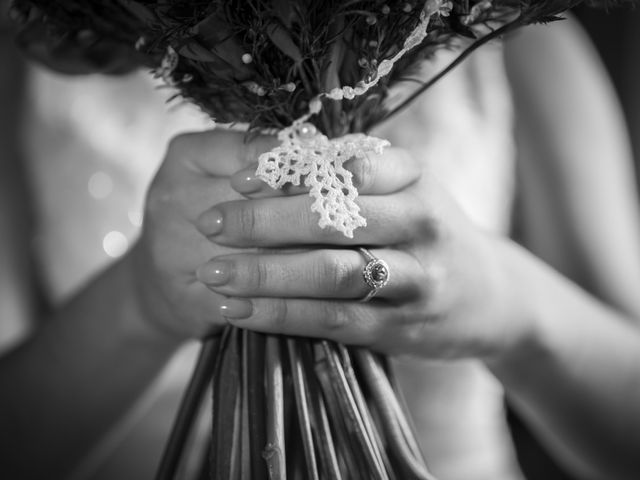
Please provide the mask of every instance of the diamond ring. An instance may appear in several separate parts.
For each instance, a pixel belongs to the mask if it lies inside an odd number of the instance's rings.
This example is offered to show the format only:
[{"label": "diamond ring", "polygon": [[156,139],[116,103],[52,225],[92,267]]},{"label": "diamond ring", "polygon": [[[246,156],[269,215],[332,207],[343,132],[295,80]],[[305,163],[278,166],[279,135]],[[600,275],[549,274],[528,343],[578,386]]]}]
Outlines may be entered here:
[{"label": "diamond ring", "polygon": [[388,283],[390,278],[390,273],[388,265],[385,261],[375,257],[370,251],[362,247],[358,247],[358,251],[362,254],[367,262],[362,273],[364,281],[371,289],[360,301],[363,302],[367,302],[376,295],[378,291]]}]

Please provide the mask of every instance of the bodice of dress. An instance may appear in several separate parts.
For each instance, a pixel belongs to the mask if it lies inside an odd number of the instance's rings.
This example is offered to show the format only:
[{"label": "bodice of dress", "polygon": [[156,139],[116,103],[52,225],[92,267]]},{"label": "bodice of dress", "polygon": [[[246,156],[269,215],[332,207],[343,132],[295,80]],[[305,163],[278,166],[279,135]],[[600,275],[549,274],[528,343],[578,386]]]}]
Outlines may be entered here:
[{"label": "bodice of dress", "polygon": [[[31,98],[24,132],[41,221],[37,240],[44,276],[53,298],[63,299],[96,272],[125,251],[139,233],[144,192],[162,158],[168,139],[179,131],[205,128],[211,124],[193,108],[168,108],[164,101],[168,94],[153,87],[142,73],[122,78],[89,77],[68,78],[33,69],[31,77]],[[511,133],[511,106],[498,45],[486,47],[437,85],[418,102],[375,133],[425,159],[474,222],[487,229],[504,234],[508,228],[513,178],[513,149]],[[501,388],[479,363],[468,361],[445,365],[416,359],[398,359],[395,363],[429,463],[442,480],[512,480],[519,478],[503,414]],[[138,427],[129,430],[115,429],[118,444],[92,478],[151,478],[180,392],[190,369],[189,353],[178,356],[146,399],[131,413],[139,418]]]},{"label": "bodice of dress", "polygon": [[[481,228],[503,235],[508,234],[513,196],[515,147],[513,139],[513,116],[510,92],[502,62],[501,45],[493,44],[483,48],[424,94],[422,99],[375,132],[399,146],[409,149],[448,190],[469,218]],[[438,476],[444,480],[485,479],[512,480],[520,477],[504,416],[502,387],[479,362],[469,360],[450,363],[440,363],[412,358],[395,359],[394,365],[416,425],[427,461]],[[450,61],[456,52],[443,51],[432,63],[426,65],[425,78],[430,78],[429,71],[437,71]]]},{"label": "bodice of dress", "polygon": [[194,107],[183,104],[167,105],[166,100],[170,94],[143,72],[124,77],[87,76],[83,77],[68,77],[33,68],[30,77],[30,96],[26,118],[25,141],[34,190],[38,196],[39,230],[37,238],[40,262],[52,299],[63,299],[79,287],[88,277],[125,252],[139,232],[145,191],[162,159],[169,139],[177,133],[210,128],[213,123]]}]

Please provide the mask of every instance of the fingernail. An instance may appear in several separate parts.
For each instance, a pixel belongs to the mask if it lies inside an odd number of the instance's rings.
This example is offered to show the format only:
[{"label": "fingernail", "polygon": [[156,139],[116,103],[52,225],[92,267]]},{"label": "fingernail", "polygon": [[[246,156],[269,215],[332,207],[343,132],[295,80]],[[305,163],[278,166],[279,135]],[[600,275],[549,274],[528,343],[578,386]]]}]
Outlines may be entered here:
[{"label": "fingernail", "polygon": [[220,312],[223,317],[230,319],[245,319],[252,315],[253,309],[252,303],[248,300],[235,298],[226,298],[220,306]]},{"label": "fingernail", "polygon": [[257,177],[253,171],[243,170],[233,175],[231,179],[231,185],[233,189],[242,194],[248,194],[258,192],[264,186],[264,182]]},{"label": "fingernail", "polygon": [[222,231],[223,227],[223,216],[221,211],[217,209],[213,208],[202,214],[199,218],[197,222],[197,227],[204,235],[209,236],[213,236],[218,234]]},{"label": "fingernail", "polygon": [[230,277],[231,266],[229,262],[214,260],[199,267],[196,272],[196,277],[202,282],[208,285],[219,286],[226,284]]}]

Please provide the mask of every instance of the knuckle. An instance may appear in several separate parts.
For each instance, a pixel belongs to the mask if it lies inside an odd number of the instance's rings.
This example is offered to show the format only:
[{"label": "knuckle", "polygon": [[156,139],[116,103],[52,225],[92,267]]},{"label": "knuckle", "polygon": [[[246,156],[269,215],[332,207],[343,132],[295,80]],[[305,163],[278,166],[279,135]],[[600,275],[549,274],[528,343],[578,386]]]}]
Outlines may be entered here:
[{"label": "knuckle", "polygon": [[261,289],[265,288],[268,284],[270,279],[269,269],[265,263],[261,261],[255,261],[253,276],[253,286],[257,289]]},{"label": "knuckle", "polygon": [[273,326],[275,330],[279,331],[283,329],[288,322],[288,307],[286,299],[273,299],[268,301],[263,313],[264,321]]},{"label": "knuckle", "polygon": [[[388,324],[393,326],[394,332],[393,341],[394,347],[400,349],[389,353],[398,353],[410,351],[422,351],[427,343],[434,340],[437,333],[441,328],[441,323],[444,322],[443,314],[434,312],[430,313],[425,312],[422,303],[419,302],[407,305],[399,311],[394,312],[394,316]],[[385,338],[389,337],[388,333]]]},{"label": "knuckle", "polygon": [[283,298],[266,298],[262,299],[256,299],[253,305],[253,319],[259,322],[266,327],[269,331],[278,332],[284,331],[289,322],[287,301]]},{"label": "knuckle", "polygon": [[384,337],[384,331],[380,317],[380,313],[375,314],[373,310],[364,305],[356,307],[353,313],[354,318],[357,319],[358,343],[365,345],[375,345],[380,343],[382,337]]},{"label": "knuckle", "polygon": [[420,239],[420,242],[432,245],[441,242],[446,234],[445,222],[440,217],[437,211],[427,203],[422,205],[421,209],[413,209],[408,213],[409,221],[403,223],[407,230],[406,234],[411,238]]},{"label": "knuckle", "polygon": [[320,308],[320,322],[323,328],[329,331],[343,330],[350,322],[350,316],[347,310],[343,304],[334,302],[323,303],[323,307]]},{"label": "knuckle", "polygon": [[354,283],[351,268],[337,255],[333,252],[327,252],[320,255],[317,268],[316,288],[326,290],[330,293],[336,293],[350,290]]},{"label": "knuckle", "polygon": [[444,222],[440,219],[434,216],[430,218],[426,219],[419,223],[419,233],[423,238],[427,238],[433,244],[439,244],[444,241],[448,233]]},{"label": "knuckle", "polygon": [[248,205],[248,202],[241,202],[237,217],[238,227],[243,238],[251,241],[255,239],[257,234],[256,230],[257,218],[256,210]]},{"label": "knuckle", "polygon": [[419,351],[424,347],[426,340],[432,333],[432,327],[422,319],[414,319],[412,324],[408,324],[403,327],[399,336],[400,343],[407,349],[411,351]]},{"label": "knuckle", "polygon": [[336,230],[328,226],[322,226],[318,225],[317,221],[310,215],[306,215],[306,216],[301,223],[303,225],[311,231],[321,244],[327,244],[338,243],[339,238],[338,236],[340,233]]},{"label": "knuckle", "polygon": [[234,276],[237,283],[241,283],[243,287],[253,290],[259,290],[265,287],[268,281],[268,273],[266,265],[256,256],[252,255],[246,256],[245,260],[237,263],[236,266],[239,267],[239,272]]},{"label": "knuckle", "polygon": [[437,254],[432,252],[427,259],[422,265],[419,286],[420,284],[419,297],[424,303],[424,311],[428,314],[435,312],[435,310],[441,307],[446,297],[447,286],[449,283],[449,273],[443,262]]}]

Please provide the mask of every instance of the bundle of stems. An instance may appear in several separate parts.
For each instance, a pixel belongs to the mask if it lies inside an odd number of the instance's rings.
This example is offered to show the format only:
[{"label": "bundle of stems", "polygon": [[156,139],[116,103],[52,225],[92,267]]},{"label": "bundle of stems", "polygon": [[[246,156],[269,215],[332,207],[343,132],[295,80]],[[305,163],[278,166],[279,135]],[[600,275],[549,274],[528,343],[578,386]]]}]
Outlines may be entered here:
[{"label": "bundle of stems", "polygon": [[[403,479],[434,480],[427,468],[404,405],[401,393],[396,387],[386,359],[363,348],[348,347],[329,341],[268,335],[227,326],[222,335],[205,341],[159,469],[157,480],[174,479],[183,470],[189,436],[202,405],[211,405],[213,425],[209,454],[205,456],[202,471],[216,479],[364,479]],[[210,386],[212,394],[212,404],[204,401]]]}]

